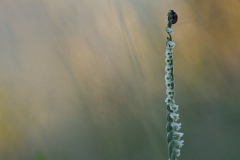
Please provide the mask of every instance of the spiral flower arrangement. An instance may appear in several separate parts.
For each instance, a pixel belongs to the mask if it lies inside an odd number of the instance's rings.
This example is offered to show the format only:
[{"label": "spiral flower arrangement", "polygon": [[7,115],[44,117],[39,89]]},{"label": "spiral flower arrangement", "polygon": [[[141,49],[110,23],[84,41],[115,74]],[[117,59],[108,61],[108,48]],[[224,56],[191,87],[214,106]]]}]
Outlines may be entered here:
[{"label": "spiral flower arrangement", "polygon": [[166,29],[167,34],[168,33],[169,37],[167,37],[167,41],[166,44],[167,48],[165,53],[166,57],[165,61],[166,63],[165,71],[166,71],[165,79],[167,88],[166,91],[167,97],[165,101],[167,106],[167,112],[168,110],[167,117],[167,123],[166,127],[167,133],[167,139],[169,156],[169,160],[175,160],[177,159],[175,158],[180,156],[180,149],[182,146],[184,141],[180,139],[183,135],[183,133],[177,131],[179,131],[181,127],[181,123],[177,123],[178,119],[179,119],[179,115],[177,112],[179,108],[179,106],[175,104],[174,95],[174,87],[173,56],[173,48],[175,47],[175,43],[172,40],[172,36],[170,35],[174,32],[171,28],[172,24],[176,23],[178,18],[176,13],[172,10],[170,10],[167,15],[168,17],[168,23]]}]

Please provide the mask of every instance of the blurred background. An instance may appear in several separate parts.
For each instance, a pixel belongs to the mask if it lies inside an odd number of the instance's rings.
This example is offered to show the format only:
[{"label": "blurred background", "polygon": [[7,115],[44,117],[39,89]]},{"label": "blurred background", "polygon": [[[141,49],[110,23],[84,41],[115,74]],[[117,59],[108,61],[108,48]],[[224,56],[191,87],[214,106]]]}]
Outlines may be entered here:
[{"label": "blurred background", "polygon": [[165,31],[167,14],[170,9],[176,10],[180,20],[173,26],[173,40],[176,44],[174,51],[175,83],[175,99],[180,108],[180,120],[185,144],[182,148],[180,160],[239,160],[240,128],[240,63],[239,29],[240,23],[240,1],[232,0],[225,1],[169,0],[37,0],[0,0],[0,160],[167,160],[166,130],[165,85],[164,77],[165,73],[165,43],[167,35]]}]

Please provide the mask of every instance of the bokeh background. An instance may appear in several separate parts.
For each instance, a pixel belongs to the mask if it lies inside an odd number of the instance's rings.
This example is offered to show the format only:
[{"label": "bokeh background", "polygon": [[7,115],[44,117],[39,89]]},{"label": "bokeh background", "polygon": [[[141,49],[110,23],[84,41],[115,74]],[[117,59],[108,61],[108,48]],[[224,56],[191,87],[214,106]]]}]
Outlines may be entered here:
[{"label": "bokeh background", "polygon": [[180,107],[180,118],[185,144],[181,150],[180,160],[240,160],[239,148],[240,140],[240,73],[240,48],[239,43],[240,29],[240,1],[233,0],[223,1],[211,0],[205,1],[187,0],[22,0],[0,0],[0,160],[167,160],[166,130],[165,85],[164,79],[165,71],[165,43],[167,35],[165,31],[167,14],[170,9],[174,9],[179,16],[179,20],[173,27],[173,39],[176,44],[174,55],[176,102]]}]

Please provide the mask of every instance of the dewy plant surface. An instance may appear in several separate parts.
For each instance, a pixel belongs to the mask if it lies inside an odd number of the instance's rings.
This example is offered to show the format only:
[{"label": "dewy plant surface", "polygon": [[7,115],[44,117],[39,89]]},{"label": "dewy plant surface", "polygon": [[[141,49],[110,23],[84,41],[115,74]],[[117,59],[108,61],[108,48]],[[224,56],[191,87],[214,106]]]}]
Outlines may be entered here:
[{"label": "dewy plant surface", "polygon": [[178,18],[176,13],[172,10],[170,10],[167,15],[168,17],[166,31],[168,33],[169,37],[167,37],[167,41],[166,44],[167,48],[165,53],[166,57],[165,61],[166,63],[165,72],[166,70],[165,81],[167,89],[166,90],[167,97],[165,101],[167,106],[167,112],[168,110],[167,117],[167,123],[166,127],[167,133],[167,140],[168,146],[169,160],[175,160],[177,159],[175,158],[180,156],[180,149],[182,146],[184,141],[180,139],[183,135],[183,133],[179,132],[177,131],[179,131],[181,127],[181,123],[177,123],[178,119],[179,119],[179,115],[177,112],[179,108],[179,106],[175,104],[174,95],[174,80],[173,59],[173,48],[175,47],[175,43],[172,41],[172,37],[171,35],[173,32],[171,25],[176,23]]}]

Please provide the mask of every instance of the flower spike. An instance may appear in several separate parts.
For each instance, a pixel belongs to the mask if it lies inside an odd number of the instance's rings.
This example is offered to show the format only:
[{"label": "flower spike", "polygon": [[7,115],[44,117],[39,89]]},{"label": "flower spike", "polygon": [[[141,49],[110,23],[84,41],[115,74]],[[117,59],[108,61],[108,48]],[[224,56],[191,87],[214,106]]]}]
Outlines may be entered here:
[{"label": "flower spike", "polygon": [[175,160],[177,159],[175,158],[180,156],[180,149],[182,146],[184,141],[180,139],[183,135],[183,133],[177,131],[181,129],[181,123],[179,123],[175,122],[179,120],[179,113],[175,113],[179,110],[179,106],[175,104],[174,95],[175,94],[174,89],[173,60],[173,48],[175,47],[175,43],[172,40],[172,36],[170,35],[174,32],[171,27],[171,26],[177,22],[178,18],[177,14],[172,10],[170,10],[167,15],[168,17],[168,23],[166,29],[167,34],[168,33],[169,37],[167,37],[167,41],[166,44],[167,48],[165,53],[166,59],[165,58],[166,65],[165,69],[166,73],[165,77],[166,91],[167,97],[165,101],[167,106],[167,112],[168,110],[167,117],[167,121],[168,121],[166,126],[167,134],[167,139],[169,156],[169,160]]}]

